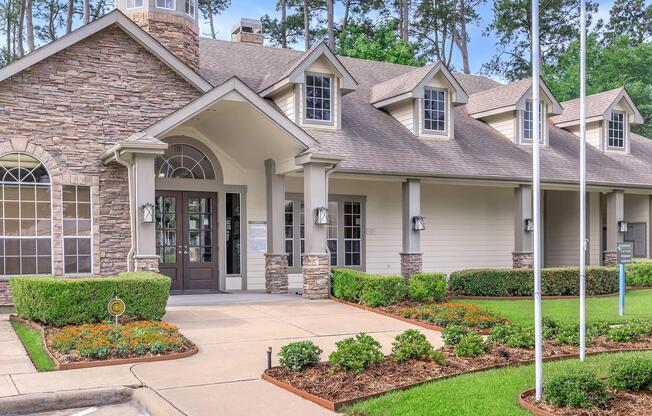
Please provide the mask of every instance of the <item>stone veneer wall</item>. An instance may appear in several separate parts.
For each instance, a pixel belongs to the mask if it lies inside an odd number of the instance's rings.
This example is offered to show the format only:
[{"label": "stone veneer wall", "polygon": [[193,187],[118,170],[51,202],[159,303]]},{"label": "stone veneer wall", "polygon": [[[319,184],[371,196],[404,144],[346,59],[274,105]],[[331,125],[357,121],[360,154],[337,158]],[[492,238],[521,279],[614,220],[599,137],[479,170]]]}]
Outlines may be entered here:
[{"label": "stone veneer wall", "polygon": [[533,261],[533,252],[513,252],[513,269],[532,269],[534,264]]},{"label": "stone veneer wall", "polygon": [[401,275],[406,278],[408,278],[413,275],[421,273],[423,269],[423,253],[400,253],[401,263]]},{"label": "stone veneer wall", "polygon": [[606,266],[612,266],[617,265],[617,253],[614,251],[606,251],[604,252],[603,265]]},{"label": "stone veneer wall", "polygon": [[127,173],[125,168],[115,163],[104,167],[98,156],[110,146],[151,125],[199,96],[200,92],[175,73],[171,69],[116,26],[110,26],[0,83],[0,144],[14,143],[27,150],[39,149],[37,157],[43,160],[45,154],[57,168],[61,181],[53,185],[53,202],[55,274],[62,274],[61,252],[56,249],[61,246],[61,234],[56,225],[61,223],[60,186],[65,183],[87,183],[97,188],[93,212],[97,247],[94,273],[109,274],[126,270],[126,258],[130,243]]},{"label": "stone veneer wall", "polygon": [[288,254],[265,254],[265,283],[266,293],[277,294],[288,294]]},{"label": "stone veneer wall", "polygon": [[129,17],[150,34],[185,63],[196,71],[199,67],[199,47],[198,28],[194,23],[187,18],[179,16],[165,14],[148,11],[150,12],[128,13]]}]

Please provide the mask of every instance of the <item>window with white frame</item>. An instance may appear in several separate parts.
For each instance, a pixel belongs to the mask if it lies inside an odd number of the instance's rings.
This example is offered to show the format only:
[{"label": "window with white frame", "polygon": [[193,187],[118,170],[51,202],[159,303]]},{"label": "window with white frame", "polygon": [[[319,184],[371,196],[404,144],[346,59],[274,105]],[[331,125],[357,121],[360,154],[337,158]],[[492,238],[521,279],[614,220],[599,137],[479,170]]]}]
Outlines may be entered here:
[{"label": "window with white frame", "polygon": [[423,115],[424,121],[424,129],[426,130],[442,132],[446,131],[446,116],[447,94],[445,90],[428,88],[425,88],[424,97],[424,111]]},{"label": "window with white frame", "polygon": [[144,0],[126,0],[127,2],[127,9],[131,9],[143,7],[144,3]]},{"label": "window with white frame", "polygon": [[91,204],[90,187],[84,186],[63,186],[63,214],[64,274],[90,274],[92,270],[92,245]]},{"label": "window with white frame", "polygon": [[[533,100],[526,100],[525,107],[523,122],[523,141],[533,141]],[[541,100],[539,103],[539,140],[542,144],[544,141],[543,131],[544,109],[544,104]]]},{"label": "window with white frame", "polygon": [[[363,201],[358,197],[343,197],[335,196],[336,200],[329,201],[328,208],[329,223],[327,227],[327,245],[330,256],[330,266],[350,267],[355,268],[362,267],[363,229]],[[285,204],[285,217],[284,232],[286,253],[288,254],[288,266],[291,272],[298,273],[302,264],[301,256],[305,251],[304,203],[300,194],[292,194],[287,197]]]},{"label": "window with white frame", "polygon": [[50,274],[52,270],[52,244],[51,181],[48,171],[40,161],[26,153],[11,153],[0,157],[0,237],[0,275],[21,275]]},{"label": "window with white frame", "polygon": [[612,111],[610,119],[608,123],[608,147],[621,149],[625,147],[625,116],[623,112],[616,111]]},{"label": "window with white frame", "polygon": [[175,8],[174,0],[156,0],[156,6],[157,8],[168,9],[174,10]]},{"label": "window with white frame", "polygon": [[195,14],[196,4],[196,0],[185,0],[185,5],[184,9],[185,13],[193,17],[194,19]]},{"label": "window with white frame", "polygon": [[315,75],[311,74],[306,76],[305,91],[305,116],[306,120],[324,122],[331,122],[332,118],[332,77],[324,75]]}]

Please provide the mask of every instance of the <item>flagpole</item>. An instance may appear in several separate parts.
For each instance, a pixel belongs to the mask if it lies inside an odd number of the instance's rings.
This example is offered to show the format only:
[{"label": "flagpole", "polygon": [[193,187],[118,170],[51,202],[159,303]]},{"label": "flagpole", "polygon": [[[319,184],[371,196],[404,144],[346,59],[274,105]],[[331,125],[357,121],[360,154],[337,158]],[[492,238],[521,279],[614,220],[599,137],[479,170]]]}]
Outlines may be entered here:
[{"label": "flagpole", "polygon": [[586,341],[586,324],[585,291],[586,293],[585,282],[586,248],[587,239],[586,236],[586,84],[586,7],[585,0],[581,0],[580,5],[580,116],[580,196],[580,244],[579,275],[580,297],[580,361],[584,361],[585,357]]},{"label": "flagpole", "polygon": [[540,244],[541,226],[540,214],[541,210],[540,171],[540,123],[544,120],[540,120],[540,58],[539,35],[539,0],[532,0],[532,76],[533,82],[532,93],[533,99],[532,103],[533,123],[532,129],[533,133],[533,216],[534,225],[533,242],[534,253],[533,258],[534,277],[535,353],[536,387],[536,400],[541,400],[543,387],[542,350],[541,294],[541,260],[540,256],[541,250]]}]

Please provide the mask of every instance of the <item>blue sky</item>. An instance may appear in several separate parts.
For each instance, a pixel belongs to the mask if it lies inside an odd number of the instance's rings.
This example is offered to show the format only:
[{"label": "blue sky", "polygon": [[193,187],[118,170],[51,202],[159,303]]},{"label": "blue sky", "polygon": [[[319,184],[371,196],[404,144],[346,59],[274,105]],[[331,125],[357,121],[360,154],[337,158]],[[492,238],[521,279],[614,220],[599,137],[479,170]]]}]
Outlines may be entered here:
[{"label": "blue sky", "polygon": [[[259,18],[266,14],[279,17],[280,13],[275,10],[276,0],[232,0],[231,6],[216,19],[217,38],[229,39],[232,26],[237,23],[240,17]],[[489,0],[479,11],[483,19],[480,25],[470,28],[469,34],[471,39],[470,46],[470,62],[472,72],[478,72],[483,63],[490,59],[494,51],[495,38],[482,36],[482,33],[491,20],[492,13],[491,6],[493,1]],[[595,21],[600,17],[608,17],[608,12],[614,1],[599,0],[599,10],[597,16],[593,16]],[[343,12],[342,7],[339,3],[335,10],[335,19],[341,19]],[[453,63],[457,69],[462,67],[461,59],[458,53],[454,58]],[[207,35],[210,31],[207,22],[202,22],[201,26],[202,34]],[[302,49],[303,45],[293,46],[297,49]]]}]

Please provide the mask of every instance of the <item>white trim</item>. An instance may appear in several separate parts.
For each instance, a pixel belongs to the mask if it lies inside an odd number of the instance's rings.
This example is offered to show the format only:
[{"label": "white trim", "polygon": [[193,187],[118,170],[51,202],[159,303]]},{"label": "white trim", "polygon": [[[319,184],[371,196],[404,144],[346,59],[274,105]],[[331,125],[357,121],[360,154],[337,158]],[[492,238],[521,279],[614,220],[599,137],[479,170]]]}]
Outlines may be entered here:
[{"label": "white trim", "polygon": [[119,10],[116,9],[102,17],[72,32],[49,44],[44,46],[0,69],[0,82],[36,64],[58,52],[81,41],[115,23],[132,38],[156,56],[175,72],[202,92],[206,92],[213,88],[211,84],[189,67]]},{"label": "white trim", "polygon": [[[156,9],[167,10],[176,10],[176,2],[175,0],[171,0],[172,2],[172,7],[168,8],[169,7],[164,7],[160,6],[156,3],[161,0],[155,0],[154,3],[154,5]],[[162,0],[164,3],[168,0]],[[126,0],[128,1],[130,0]]]},{"label": "white trim", "polygon": [[[143,8],[145,4],[145,0],[140,0],[140,2],[143,3],[139,6],[134,5],[133,7],[129,7],[129,1],[131,0],[125,0],[125,9],[128,10],[133,10],[141,8]],[[133,0],[134,4],[139,0]],[[115,5],[117,1],[118,0],[113,0]],[[115,6],[114,5],[114,10],[115,10]]]},{"label": "white trim", "polygon": [[[62,184],[61,187],[61,238],[62,243],[61,247],[62,251],[62,274],[68,276],[86,276],[93,275],[94,267],[93,233],[94,226],[93,209],[93,187],[89,185],[74,185]],[[76,209],[77,211],[78,199],[78,188],[81,187],[88,188],[89,194],[90,226],[90,234],[87,236],[82,236],[76,235],[66,236],[64,232],[64,187],[75,187],[75,201]],[[66,273],[66,259],[65,242],[66,238],[71,239],[88,239],[90,242],[90,271],[87,273]],[[78,221],[78,213],[76,212],[75,221]],[[75,255],[79,260],[79,252]],[[77,264],[77,269],[80,267]]]},{"label": "white trim", "polygon": [[[194,19],[196,18],[198,5],[198,1],[196,0],[181,0],[184,1],[184,11],[183,9],[184,14],[193,18]],[[193,4],[193,14],[188,13],[186,10],[186,5],[188,2],[192,2]]]}]

